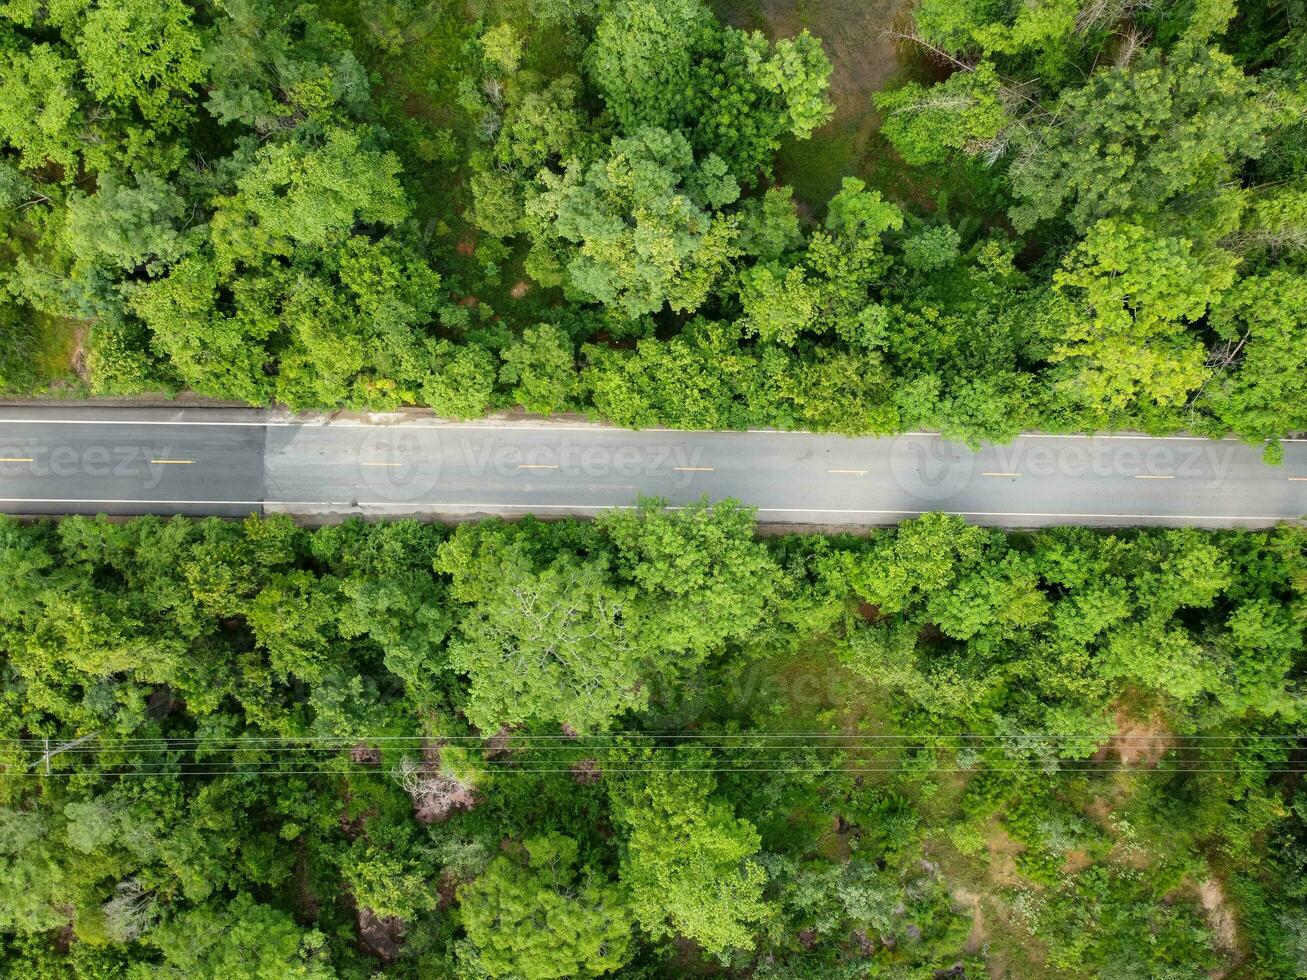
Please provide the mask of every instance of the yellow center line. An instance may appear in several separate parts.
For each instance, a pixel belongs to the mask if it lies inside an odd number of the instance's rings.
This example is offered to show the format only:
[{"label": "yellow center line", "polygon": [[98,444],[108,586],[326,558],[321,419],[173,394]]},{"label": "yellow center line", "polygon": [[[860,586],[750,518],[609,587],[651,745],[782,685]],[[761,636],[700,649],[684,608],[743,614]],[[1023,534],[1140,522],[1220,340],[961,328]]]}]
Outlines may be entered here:
[{"label": "yellow center line", "polygon": [[674,471],[683,472],[710,472],[715,471],[715,468],[711,467],[674,467]]},{"label": "yellow center line", "polygon": [[988,477],[1020,477],[1023,475],[1018,472],[982,472],[981,476]]},{"label": "yellow center line", "polygon": [[1165,480],[1175,479],[1173,475],[1159,475],[1137,474],[1135,476],[1136,479]]},{"label": "yellow center line", "polygon": [[1289,481],[1307,482],[1307,477],[1288,477]]},{"label": "yellow center line", "polygon": [[831,469],[827,472],[831,474],[856,475],[863,476],[867,474],[867,470],[835,469]]},{"label": "yellow center line", "polygon": [[525,469],[560,469],[560,464],[519,464],[518,468]]},{"label": "yellow center line", "polygon": [[399,467],[405,464],[398,462],[375,462],[365,461],[360,464],[366,467]]},{"label": "yellow center line", "polygon": [[30,457],[0,457],[0,463],[29,462],[34,462],[34,459]]},{"label": "yellow center line", "polygon": [[190,465],[195,462],[192,460],[170,459],[152,459],[148,461],[153,465]]}]

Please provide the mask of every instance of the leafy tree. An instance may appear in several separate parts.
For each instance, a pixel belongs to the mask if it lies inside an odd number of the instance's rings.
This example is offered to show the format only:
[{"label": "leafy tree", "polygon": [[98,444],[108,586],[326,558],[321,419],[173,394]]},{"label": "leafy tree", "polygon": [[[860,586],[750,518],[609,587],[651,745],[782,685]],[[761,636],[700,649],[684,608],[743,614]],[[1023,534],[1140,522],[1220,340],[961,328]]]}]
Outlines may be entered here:
[{"label": "leafy tree", "polygon": [[[362,132],[332,128],[321,144],[292,142],[268,146],[258,152],[253,167],[237,180],[235,194],[219,197],[209,235],[211,247],[178,263],[166,277],[142,285],[132,296],[132,307],[151,329],[154,342],[188,384],[198,391],[260,403],[272,393],[295,407],[394,405],[423,398],[442,409],[449,408],[432,368],[440,366],[441,348],[429,349],[417,331],[435,312],[438,278],[412,251],[396,240],[371,241],[361,226],[398,225],[408,217],[408,204],[396,176],[399,164],[393,155],[364,148]],[[452,357],[456,374],[471,352]],[[480,413],[486,398],[465,413]]]},{"label": "leafy tree", "polygon": [[499,373],[501,383],[512,386],[511,397],[530,411],[546,414],[567,410],[575,405],[579,388],[575,365],[575,355],[571,340],[563,330],[552,324],[542,323],[525,329],[522,337],[501,352],[502,364]]},{"label": "leafy tree", "polygon": [[251,167],[236,180],[236,193],[218,198],[211,232],[217,264],[226,271],[245,261],[257,270],[268,255],[290,257],[296,248],[307,246],[325,247],[340,242],[361,225],[398,225],[408,217],[408,207],[398,177],[400,162],[393,154],[366,147],[362,131],[332,127],[320,141],[297,140],[269,145],[259,150]]},{"label": "leafy tree", "polygon": [[148,942],[159,950],[167,967],[181,974],[206,980],[228,977],[269,980],[291,976],[324,980],[337,976],[324,952],[325,936],[317,931],[300,929],[288,914],[255,902],[248,894],[240,894],[224,908],[202,906],[150,932]]},{"label": "leafy tree", "polygon": [[84,71],[88,90],[92,95],[111,104],[134,104],[141,116],[156,126],[167,127],[186,118],[187,96],[204,77],[200,35],[191,22],[191,11],[181,0],[116,0],[94,6],[87,14],[74,44]]},{"label": "leafy tree", "polygon": [[341,874],[359,906],[382,918],[394,917],[408,921],[435,907],[437,899],[425,869],[425,863],[407,827],[384,826],[354,840],[342,857]]},{"label": "leafy tree", "polygon": [[1267,275],[1248,277],[1237,282],[1216,304],[1209,321],[1220,339],[1208,360],[1215,360],[1217,373],[1202,391],[1202,403],[1223,426],[1247,439],[1273,438],[1280,433],[1300,430],[1307,426],[1307,402],[1303,389],[1307,366],[1307,279],[1284,270],[1275,270]]},{"label": "leafy tree", "polygon": [[1187,228],[1222,220],[1211,211],[1242,161],[1262,155],[1269,134],[1285,117],[1275,98],[1242,73],[1227,55],[1196,45],[1182,45],[1166,58],[1151,53],[1132,68],[1096,72],[1085,87],[1066,90],[1059,99],[1048,122],[1035,128],[1011,169],[1012,186],[1019,202],[1010,214],[1018,230],[1029,230],[1039,221],[1063,215],[1082,232],[1101,219],[1115,217],[1137,221],[1154,214]]},{"label": "leafy tree", "polygon": [[436,340],[428,346],[432,372],[426,375],[420,389],[420,400],[440,416],[455,418],[475,418],[481,416],[492,401],[496,374],[495,356],[480,345],[470,343],[457,345],[447,340]]},{"label": "leafy tree", "polygon": [[754,514],[729,500],[712,506],[706,501],[671,513],[663,509],[663,501],[648,500],[640,510],[615,511],[600,518],[600,525],[614,547],[616,569],[636,586],[641,604],[646,607],[647,633],[656,633],[658,644],[668,651],[685,651],[701,658],[730,637],[746,637],[763,619],[767,605],[774,600],[780,584],[773,563],[763,547],[754,540]]},{"label": "leafy tree", "polygon": [[735,179],[750,184],[759,171],[769,172],[783,132],[805,140],[834,113],[826,95],[831,67],[819,41],[805,31],[797,37],[770,44],[762,35],[721,27],[701,0],[617,0],[600,19],[587,59],[589,74],[625,134],[634,135],[644,127],[686,131],[696,152],[722,158]]},{"label": "leafy tree", "polygon": [[1055,275],[1056,289],[1063,298],[1073,298],[1065,340],[1054,350],[1052,360],[1066,361],[1073,371],[1069,379],[1089,406],[1110,411],[1144,399],[1165,406],[1181,406],[1206,377],[1204,350],[1197,338],[1185,332],[1186,324],[1202,320],[1211,304],[1233,284],[1235,258],[1221,251],[1200,251],[1187,239],[1158,237],[1139,225],[1106,219],[1096,224]]},{"label": "leafy tree", "polygon": [[718,29],[708,9],[698,0],[617,0],[596,26],[595,41],[587,53],[587,71],[625,132],[633,134],[643,128],[675,129],[685,111],[683,99],[691,80],[691,71],[699,49],[707,46]]},{"label": "leafy tree", "polygon": [[0,68],[0,134],[9,145],[19,151],[22,167],[29,169],[41,168],[48,161],[62,167],[68,180],[77,174],[81,124],[80,99],[74,85],[76,63],[48,44],[36,44],[25,50],[16,50],[5,44],[5,65]]},{"label": "leafy tree", "polygon": [[527,203],[528,214],[538,222],[537,248],[553,246],[566,272],[567,285],[575,292],[607,306],[614,314],[631,319],[669,307],[680,312],[699,308],[734,253],[735,223],[718,210],[737,199],[740,189],[715,155],[696,162],[689,143],[679,133],[649,128],[632,137],[613,141],[607,158],[586,168],[574,160],[563,175],[542,174],[543,189]]},{"label": "leafy tree", "polygon": [[185,200],[170,183],[154,174],[138,173],[131,182],[121,181],[112,174],[100,175],[95,195],[71,195],[67,204],[68,211],[67,244],[79,260],[96,262],[124,272],[144,271],[156,275],[184,256],[191,247],[179,226],[187,208]]},{"label": "leafy tree", "polygon": [[1000,156],[1005,148],[1002,135],[1011,123],[1003,97],[1002,85],[992,65],[984,61],[973,70],[955,72],[943,82],[926,88],[915,82],[873,95],[876,106],[884,116],[882,132],[906,163],[916,165],[942,162],[953,151],[963,151],[973,155]]},{"label": "leafy tree", "polygon": [[265,0],[248,0],[225,6],[202,53],[208,80],[205,108],[220,124],[242,123],[267,136],[292,128],[305,118],[317,123],[366,119],[372,99],[366,71],[355,56],[349,33],[339,24],[325,17],[320,9],[308,4],[288,7]]},{"label": "leafy tree", "polygon": [[631,592],[613,583],[604,561],[561,554],[537,566],[520,536],[503,532],[459,530],[440,550],[437,568],[452,577],[450,596],[469,606],[460,617],[450,647],[450,665],[470,677],[466,715],[477,727],[489,732],[526,721],[567,723],[580,732],[607,728],[620,712],[645,705],[647,694],[638,687],[643,649],[630,621]]},{"label": "leafy tree", "polygon": [[523,841],[521,857],[507,855],[496,858],[474,882],[460,889],[459,897],[463,926],[475,949],[475,966],[492,977],[509,976],[530,980],[582,976],[599,976],[622,968],[631,955],[632,919],[621,890],[587,867],[577,868],[578,848],[576,840],[556,833]]},{"label": "leafy tree", "polygon": [[767,873],[755,859],[761,841],[751,823],[736,817],[728,803],[710,797],[714,787],[711,777],[686,773],[654,771],[645,778],[619,787],[613,801],[615,816],[624,825],[627,835],[621,870],[622,883],[630,890],[632,912],[643,929],[655,938],[680,935],[695,942],[712,955],[752,945],[754,927],[771,912],[762,895]]}]

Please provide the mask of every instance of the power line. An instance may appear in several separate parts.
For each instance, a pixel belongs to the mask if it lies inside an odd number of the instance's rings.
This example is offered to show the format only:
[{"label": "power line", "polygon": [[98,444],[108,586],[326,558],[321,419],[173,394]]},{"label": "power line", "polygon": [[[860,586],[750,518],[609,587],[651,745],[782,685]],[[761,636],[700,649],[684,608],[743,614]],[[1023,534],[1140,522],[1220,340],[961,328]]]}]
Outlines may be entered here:
[{"label": "power line", "polygon": [[[960,773],[1070,775],[1229,773],[1307,774],[1307,766],[1284,767],[1250,764],[1231,767],[1158,767],[997,766],[980,764],[968,767],[916,766],[716,766],[677,767],[655,766],[599,766],[602,774],[694,773],[734,774],[739,773],[833,774],[893,774]],[[391,771],[382,766],[318,767],[306,769],[279,769],[262,762],[255,767],[225,766],[214,768],[157,767],[145,769],[117,770],[113,769],[57,771],[48,774],[35,772],[0,772],[0,778],[18,778],[98,776],[177,776],[222,775],[267,776],[305,775],[388,775]],[[574,773],[574,767],[517,766],[494,769],[494,774],[516,775]]]},{"label": "power line", "polygon": [[[646,732],[609,733],[598,735],[507,735],[508,742],[541,742],[586,743],[596,741],[620,742],[626,739],[682,738],[687,739],[784,739],[789,738],[925,742],[937,739],[959,739],[1002,742],[1017,740],[1039,740],[1053,738],[1099,742],[1118,741],[1218,741],[1307,740],[1307,733],[1217,735],[1127,734],[1102,736],[1080,732],[1027,732],[1018,734],[946,733],[928,735],[810,732],[750,732],[746,733]],[[238,736],[219,738],[199,737],[150,737],[101,740],[113,745],[136,744],[209,744],[267,742],[408,742],[421,743],[460,742],[485,743],[499,736],[469,735],[425,735],[399,736],[372,734],[343,736]],[[0,738],[0,743],[42,745],[44,738]]]}]

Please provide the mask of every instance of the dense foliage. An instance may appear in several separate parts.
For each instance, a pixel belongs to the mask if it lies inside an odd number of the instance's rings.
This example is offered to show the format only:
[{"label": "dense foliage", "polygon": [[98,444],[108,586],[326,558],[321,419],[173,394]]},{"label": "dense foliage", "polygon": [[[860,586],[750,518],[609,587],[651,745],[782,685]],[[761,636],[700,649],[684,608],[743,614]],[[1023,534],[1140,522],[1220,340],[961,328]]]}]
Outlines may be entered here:
[{"label": "dense foliage", "polygon": [[654,503],[587,522],[489,521],[452,530],[409,522],[299,529],[285,519],[0,522],[0,974],[17,977],[363,977],[377,969],[410,977],[746,976],[784,978],[967,976],[1197,978],[1237,967],[1241,976],[1295,978],[1307,970],[1307,801],[1301,791],[1304,657],[1304,530],[1254,532],[1050,530],[1013,536],[933,515],[864,537],[756,539],[751,515],[726,504],[665,512]]},{"label": "dense foliage", "polygon": [[832,200],[801,201],[773,181],[778,150],[827,137],[831,64],[820,39],[806,32],[775,39],[720,23],[703,0],[316,0],[14,0],[0,5],[0,390],[175,391],[305,408],[426,406],[459,418],[519,404],[538,412],[586,411],[625,425],[774,426],[878,433],[930,426],[968,439],[1005,438],[1022,429],[1187,428],[1266,440],[1307,427],[1307,55],[1298,3],[1267,0],[977,2],[922,0],[904,54],[919,59],[876,99],[887,178],[851,174]]}]

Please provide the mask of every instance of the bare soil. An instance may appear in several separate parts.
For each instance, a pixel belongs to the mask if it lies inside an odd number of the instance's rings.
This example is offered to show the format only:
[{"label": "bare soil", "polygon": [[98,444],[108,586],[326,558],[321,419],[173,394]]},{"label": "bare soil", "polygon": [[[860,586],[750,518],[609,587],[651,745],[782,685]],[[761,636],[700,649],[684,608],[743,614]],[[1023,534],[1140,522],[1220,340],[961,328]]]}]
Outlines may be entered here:
[{"label": "bare soil", "polygon": [[747,30],[761,30],[776,39],[794,36],[806,29],[821,39],[832,63],[831,96],[836,108],[834,126],[868,114],[871,93],[883,87],[886,80],[899,69],[900,63],[894,42],[881,36],[909,5],[907,0],[820,0],[816,2],[801,0],[718,0],[714,4],[719,16],[729,23]]},{"label": "bare soil", "polygon": [[1025,849],[1023,845],[1011,838],[1003,828],[995,824],[985,841],[989,857],[989,878],[999,887],[1016,887],[1024,883],[1017,869],[1015,858]]},{"label": "bare soil", "polygon": [[1197,890],[1198,899],[1208,925],[1215,937],[1218,946],[1227,952],[1238,952],[1237,926],[1234,913],[1229,904],[1220,881],[1212,877],[1198,885]]},{"label": "bare soil", "polygon": [[1124,768],[1155,768],[1162,759],[1175,745],[1174,736],[1158,717],[1142,719],[1132,715],[1124,708],[1118,708],[1116,715],[1117,733],[1095,754],[1094,759],[1101,762],[1106,761],[1114,755]]},{"label": "bare soil", "polygon": [[907,0],[714,0],[713,6],[722,20],[746,30],[760,30],[774,39],[794,36],[805,29],[821,39],[832,64],[830,96],[836,110],[830,123],[815,132],[809,141],[793,141],[784,146],[778,160],[778,181],[794,187],[801,212],[809,217],[824,209],[825,203],[839,188],[842,178],[849,175],[867,175],[869,157],[877,152],[872,143],[881,122],[870,95],[886,86],[887,81],[902,68],[899,49],[883,33],[903,20],[911,5]]}]

